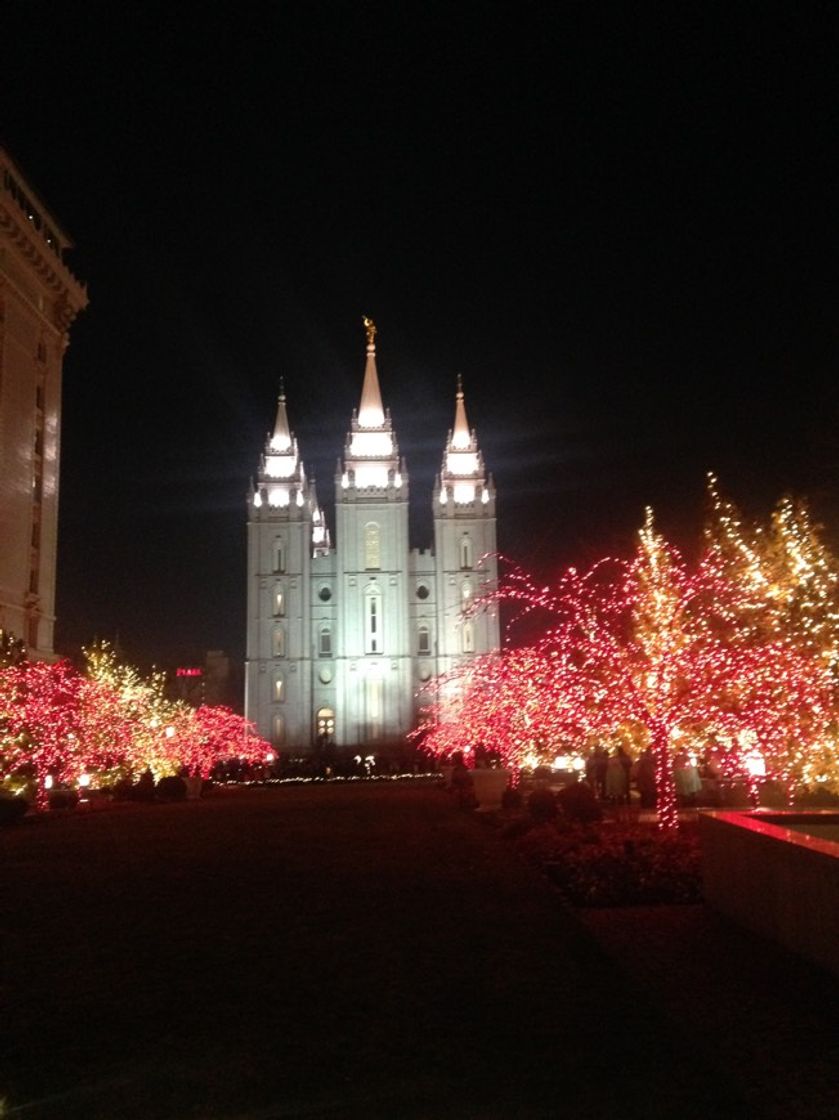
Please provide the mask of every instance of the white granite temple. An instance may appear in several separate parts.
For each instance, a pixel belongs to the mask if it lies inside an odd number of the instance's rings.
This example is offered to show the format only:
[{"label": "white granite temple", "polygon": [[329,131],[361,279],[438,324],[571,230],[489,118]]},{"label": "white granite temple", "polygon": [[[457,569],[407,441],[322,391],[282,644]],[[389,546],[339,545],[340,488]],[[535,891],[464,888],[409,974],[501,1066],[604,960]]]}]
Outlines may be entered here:
[{"label": "white granite temple", "polygon": [[474,431],[469,430],[462,388],[458,383],[453,426],[444,445],[442,467],[433,492],[434,550],[411,549],[408,536],[409,477],[388,411],[383,407],[376,362],[375,325],[365,318],[367,338],[366,364],[359,408],[354,412],[335,482],[335,541],[333,545],[289,423],[285,394],[280,393],[273,433],[268,437],[248,507],[248,590],[246,714],[278,749],[304,753],[325,736],[338,746],[374,748],[397,743],[416,723],[417,698],[425,683],[464,659],[499,649],[499,623],[495,609],[464,616],[463,607],[496,579],[496,495],[491,475],[487,475]]}]

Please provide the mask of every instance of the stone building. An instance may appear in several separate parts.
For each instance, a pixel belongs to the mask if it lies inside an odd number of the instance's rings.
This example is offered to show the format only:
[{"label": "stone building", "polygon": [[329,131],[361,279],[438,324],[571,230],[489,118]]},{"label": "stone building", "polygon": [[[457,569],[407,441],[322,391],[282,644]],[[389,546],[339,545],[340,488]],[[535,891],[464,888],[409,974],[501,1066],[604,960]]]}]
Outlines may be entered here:
[{"label": "stone building", "polygon": [[464,607],[496,581],[496,494],[473,432],[468,427],[463,390],[458,382],[453,426],[443,447],[443,462],[433,493],[434,547],[430,552],[410,547],[408,535],[409,478],[388,409],[383,407],[376,361],[375,326],[368,319],[366,362],[359,408],[354,412],[335,480],[335,539],[334,546],[289,424],[285,394],[280,394],[273,433],[267,439],[257,479],[248,500],[248,570],[246,714],[277,748],[304,752],[324,737],[342,747],[375,747],[398,742],[416,723],[417,699],[426,683],[463,660],[499,649],[499,623],[495,609],[464,615]]},{"label": "stone building", "polygon": [[0,148],[0,627],[24,640],[31,657],[50,658],[54,650],[56,560],[60,453],[62,367],[72,321],[88,303],[86,289],[70,272],[63,258],[72,243],[8,154]]}]

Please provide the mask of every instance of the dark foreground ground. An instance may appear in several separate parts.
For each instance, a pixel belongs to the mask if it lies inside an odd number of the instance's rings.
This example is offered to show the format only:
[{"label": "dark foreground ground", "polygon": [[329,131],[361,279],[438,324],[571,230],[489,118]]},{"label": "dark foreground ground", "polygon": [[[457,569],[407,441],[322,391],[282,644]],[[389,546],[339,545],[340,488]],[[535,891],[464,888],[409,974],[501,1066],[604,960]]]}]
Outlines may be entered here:
[{"label": "dark foreground ground", "polygon": [[446,794],[431,787],[357,784],[225,792],[195,804],[123,807],[26,823],[1,833],[3,975],[1,1116],[39,1120],[272,1120],[285,1117],[502,1118],[838,1117],[836,1071],[839,984],[695,907],[591,914],[584,922],[563,908],[548,884],[520,863],[493,830],[453,808]]}]

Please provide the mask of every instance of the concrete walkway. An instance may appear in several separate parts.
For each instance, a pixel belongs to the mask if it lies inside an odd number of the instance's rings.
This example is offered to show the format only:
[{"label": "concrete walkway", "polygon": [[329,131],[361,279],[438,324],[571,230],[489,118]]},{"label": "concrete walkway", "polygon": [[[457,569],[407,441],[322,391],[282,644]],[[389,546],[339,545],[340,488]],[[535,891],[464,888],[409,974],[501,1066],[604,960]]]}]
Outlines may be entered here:
[{"label": "concrete walkway", "polygon": [[128,806],[29,823],[0,833],[3,873],[2,930],[5,965],[2,1055],[6,1116],[38,1120],[186,1120],[271,1120],[282,1117],[452,1118],[669,1118],[753,1116],[722,1071],[703,1064],[674,1023],[654,1010],[541,878],[523,866],[493,832],[454,808],[439,788],[354,784],[221,792],[203,802],[169,806]]}]

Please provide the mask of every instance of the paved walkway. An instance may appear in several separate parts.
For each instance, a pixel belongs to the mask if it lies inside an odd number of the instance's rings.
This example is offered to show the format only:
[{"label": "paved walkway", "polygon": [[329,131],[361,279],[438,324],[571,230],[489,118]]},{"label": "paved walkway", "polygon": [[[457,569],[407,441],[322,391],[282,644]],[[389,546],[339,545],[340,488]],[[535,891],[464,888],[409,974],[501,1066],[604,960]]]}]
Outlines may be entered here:
[{"label": "paved walkway", "polygon": [[131,806],[27,824],[0,834],[5,884],[0,901],[5,963],[2,1057],[8,1116],[35,1120],[271,1120],[288,1117],[443,1118],[622,1118],[758,1117],[724,1069],[707,1063],[673,1019],[653,1007],[537,874],[524,867],[493,832],[455,809],[440,789],[414,786],[355,784],[223,792],[203,802],[171,806]]}]

